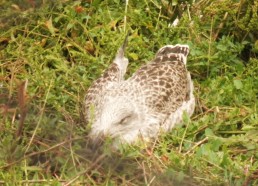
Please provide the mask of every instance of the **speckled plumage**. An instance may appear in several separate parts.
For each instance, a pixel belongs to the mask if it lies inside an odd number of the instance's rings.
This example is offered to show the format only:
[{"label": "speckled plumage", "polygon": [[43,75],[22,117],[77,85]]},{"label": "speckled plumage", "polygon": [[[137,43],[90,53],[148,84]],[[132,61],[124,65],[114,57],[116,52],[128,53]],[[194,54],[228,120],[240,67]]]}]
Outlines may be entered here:
[{"label": "speckled plumage", "polygon": [[160,131],[169,131],[176,124],[182,122],[183,112],[187,112],[190,117],[193,113],[195,105],[195,99],[193,93],[193,84],[189,73],[186,68],[187,56],[190,48],[186,45],[166,45],[157,52],[155,58],[147,64],[143,66],[125,81],[124,76],[127,67],[128,61],[124,56],[124,47],[120,48],[114,61],[101,77],[93,83],[86,94],[85,103],[86,116],[87,122],[92,124],[92,128],[90,134],[92,138],[97,138],[100,136],[109,136],[116,139],[117,142],[124,142],[131,143],[140,138],[146,140],[157,136]]}]

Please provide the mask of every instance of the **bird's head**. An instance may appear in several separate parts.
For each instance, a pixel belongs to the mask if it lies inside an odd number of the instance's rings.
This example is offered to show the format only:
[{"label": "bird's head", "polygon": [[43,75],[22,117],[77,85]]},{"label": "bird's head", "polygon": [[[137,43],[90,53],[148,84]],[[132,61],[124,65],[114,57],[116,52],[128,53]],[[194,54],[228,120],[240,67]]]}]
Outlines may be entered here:
[{"label": "bird's head", "polygon": [[134,105],[128,98],[122,97],[116,96],[118,97],[112,97],[106,98],[100,112],[96,118],[92,125],[90,136],[93,141],[99,141],[103,137],[108,137],[114,139],[114,142],[117,143],[123,142],[130,143],[136,140],[139,134],[140,129],[143,127],[144,122],[140,112],[139,108]]}]

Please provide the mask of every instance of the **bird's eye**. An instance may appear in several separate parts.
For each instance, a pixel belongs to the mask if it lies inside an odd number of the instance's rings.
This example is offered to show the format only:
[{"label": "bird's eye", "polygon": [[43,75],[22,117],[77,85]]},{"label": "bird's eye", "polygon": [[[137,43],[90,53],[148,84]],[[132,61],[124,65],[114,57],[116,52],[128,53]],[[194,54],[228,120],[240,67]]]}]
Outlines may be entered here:
[{"label": "bird's eye", "polygon": [[130,117],[131,116],[127,116],[123,118],[123,120],[122,118],[118,124],[125,124],[128,120]]}]

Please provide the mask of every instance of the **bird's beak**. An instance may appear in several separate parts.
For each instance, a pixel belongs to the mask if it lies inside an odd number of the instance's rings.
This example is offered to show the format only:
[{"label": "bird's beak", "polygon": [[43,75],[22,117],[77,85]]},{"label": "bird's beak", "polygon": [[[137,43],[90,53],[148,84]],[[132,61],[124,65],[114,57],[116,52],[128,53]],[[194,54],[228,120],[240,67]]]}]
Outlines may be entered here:
[{"label": "bird's beak", "polygon": [[89,145],[90,149],[95,150],[99,149],[104,143],[104,140],[105,138],[103,133],[101,133],[97,135],[93,134],[95,135],[90,134],[89,139]]}]

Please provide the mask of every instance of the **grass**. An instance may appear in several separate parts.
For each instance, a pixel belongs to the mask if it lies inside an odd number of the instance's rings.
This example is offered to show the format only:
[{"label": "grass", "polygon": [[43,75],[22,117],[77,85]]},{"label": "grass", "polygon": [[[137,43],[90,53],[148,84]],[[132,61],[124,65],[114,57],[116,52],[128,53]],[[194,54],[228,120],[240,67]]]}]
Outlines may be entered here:
[{"label": "grass", "polygon": [[[258,83],[257,34],[257,2],[247,1],[218,3],[211,1],[198,1],[189,7],[175,3],[171,4],[166,1],[128,1],[128,5],[119,0],[109,1],[73,1],[65,0],[54,3],[50,1],[4,1],[0,3],[0,145],[0,184],[5,185],[205,185],[258,185],[258,118],[257,105]],[[87,134],[90,128],[84,123],[81,111],[84,95],[91,82],[98,77],[111,62],[127,31],[131,31],[127,53],[130,62],[128,76],[153,57],[158,48],[166,44],[184,43],[190,46],[191,51],[188,61],[188,67],[194,80],[196,100],[196,111],[191,119],[185,118],[184,123],[150,144],[139,144],[121,149],[117,152],[111,152],[107,145],[101,151],[93,152],[87,149]],[[179,24],[175,27],[168,26],[176,19],[175,15],[181,18]]]}]

